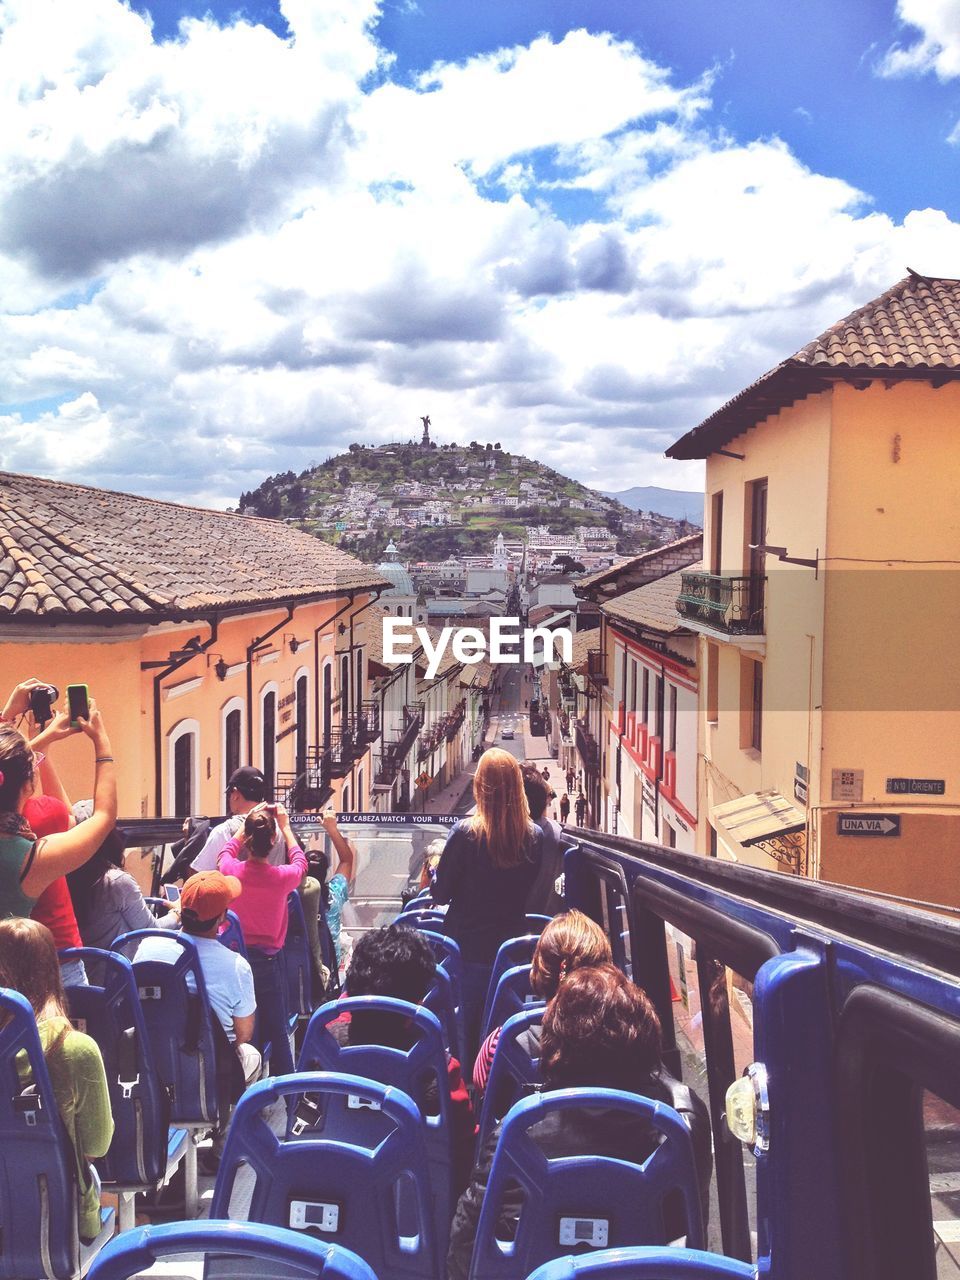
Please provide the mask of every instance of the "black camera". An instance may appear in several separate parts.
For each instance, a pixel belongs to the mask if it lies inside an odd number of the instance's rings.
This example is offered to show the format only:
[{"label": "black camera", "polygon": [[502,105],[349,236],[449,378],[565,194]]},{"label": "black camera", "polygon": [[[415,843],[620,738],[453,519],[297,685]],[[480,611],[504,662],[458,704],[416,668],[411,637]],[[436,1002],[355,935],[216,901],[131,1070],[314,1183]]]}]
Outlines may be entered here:
[{"label": "black camera", "polygon": [[30,689],[29,700],[29,707],[34,719],[39,726],[43,727],[53,717],[53,706],[60,697],[59,689],[52,685],[44,685]]}]

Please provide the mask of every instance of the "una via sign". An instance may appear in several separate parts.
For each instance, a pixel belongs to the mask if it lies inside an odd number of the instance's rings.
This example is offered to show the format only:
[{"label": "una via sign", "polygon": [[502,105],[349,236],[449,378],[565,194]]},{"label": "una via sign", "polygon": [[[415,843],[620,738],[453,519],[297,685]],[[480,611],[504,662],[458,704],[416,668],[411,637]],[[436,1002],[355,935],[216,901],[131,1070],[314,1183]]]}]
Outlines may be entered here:
[{"label": "una via sign", "polygon": [[875,813],[838,813],[837,818],[837,834],[848,836],[866,836],[899,837],[901,833],[900,828],[900,815],[891,815]]}]

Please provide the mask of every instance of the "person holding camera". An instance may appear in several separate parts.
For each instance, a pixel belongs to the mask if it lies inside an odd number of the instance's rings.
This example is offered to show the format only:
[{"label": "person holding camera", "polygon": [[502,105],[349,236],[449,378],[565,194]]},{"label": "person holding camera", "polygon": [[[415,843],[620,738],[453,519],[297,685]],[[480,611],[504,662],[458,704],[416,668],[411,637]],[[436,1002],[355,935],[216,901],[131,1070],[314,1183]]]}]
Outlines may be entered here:
[{"label": "person holding camera", "polygon": [[[287,895],[297,890],[306,873],[307,859],[293,832],[284,805],[262,803],[246,815],[242,835],[231,839],[219,855],[218,868],[222,874],[239,882],[243,890],[233,906],[241,926],[253,975],[258,1016],[257,1047],[262,1051],[267,1042],[273,1044],[271,1070],[278,1075],[294,1072],[287,1013],[287,982],[283,951],[288,922]],[[279,833],[284,841],[288,862],[282,865],[271,864],[269,856]]]},{"label": "person holding camera", "polygon": [[[15,725],[31,711],[41,711],[40,702],[44,698],[46,712],[52,710],[50,694],[37,694],[51,687],[34,678],[16,685],[0,715],[0,919],[29,916],[35,903],[45,889],[59,877],[82,865],[98,848],[114,826],[117,814],[116,776],[111,746],[99,712],[91,701],[87,717],[77,717],[75,725],[64,711],[48,717],[43,728],[28,740]],[[71,829],[38,839],[22,813],[28,799],[43,788],[46,753],[55,743],[80,732],[93,744],[95,762],[94,807],[91,819]],[[55,774],[49,777],[55,791]]]}]

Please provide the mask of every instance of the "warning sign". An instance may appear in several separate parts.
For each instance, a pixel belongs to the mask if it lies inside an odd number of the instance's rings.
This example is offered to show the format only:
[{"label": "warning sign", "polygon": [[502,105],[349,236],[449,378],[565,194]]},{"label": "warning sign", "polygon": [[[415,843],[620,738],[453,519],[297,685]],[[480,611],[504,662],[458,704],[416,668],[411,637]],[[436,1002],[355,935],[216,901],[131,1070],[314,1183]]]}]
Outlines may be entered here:
[{"label": "warning sign", "polygon": [[416,785],[419,789],[424,790],[428,789],[431,785],[433,781],[432,775],[424,771],[416,778]]}]

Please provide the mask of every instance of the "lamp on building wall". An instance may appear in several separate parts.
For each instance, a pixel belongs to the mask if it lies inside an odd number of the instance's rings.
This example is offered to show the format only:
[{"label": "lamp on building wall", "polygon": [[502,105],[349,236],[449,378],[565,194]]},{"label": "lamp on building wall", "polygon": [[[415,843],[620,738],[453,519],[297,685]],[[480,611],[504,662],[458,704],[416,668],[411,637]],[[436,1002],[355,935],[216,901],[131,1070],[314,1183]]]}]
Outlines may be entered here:
[{"label": "lamp on building wall", "polygon": [[748,544],[748,550],[757,551],[764,554],[775,555],[780,562],[793,564],[818,570],[819,557],[812,558],[801,558],[790,556],[786,547],[761,544]]},{"label": "lamp on building wall", "polygon": [[292,635],[289,638],[289,649],[292,654],[296,654],[301,646],[301,641],[296,636]]},{"label": "lamp on building wall", "polygon": [[218,654],[218,660],[214,665],[214,671],[219,681],[224,681],[228,673],[228,665],[222,656]]}]

